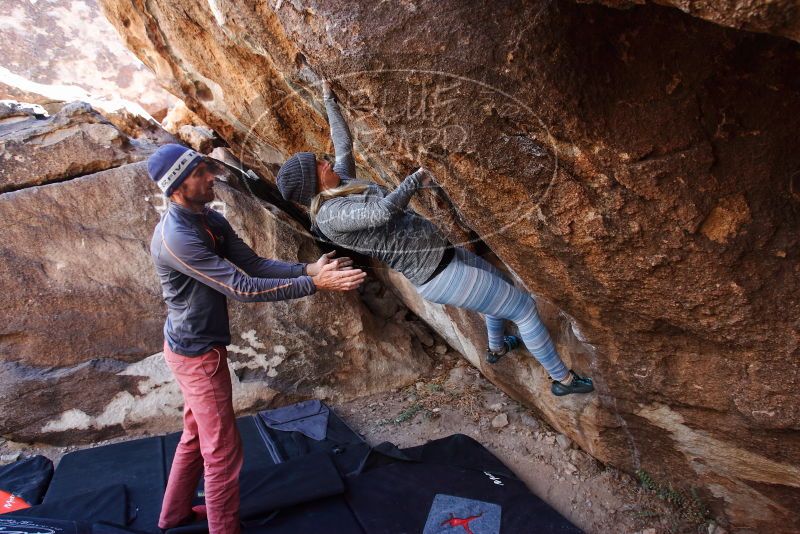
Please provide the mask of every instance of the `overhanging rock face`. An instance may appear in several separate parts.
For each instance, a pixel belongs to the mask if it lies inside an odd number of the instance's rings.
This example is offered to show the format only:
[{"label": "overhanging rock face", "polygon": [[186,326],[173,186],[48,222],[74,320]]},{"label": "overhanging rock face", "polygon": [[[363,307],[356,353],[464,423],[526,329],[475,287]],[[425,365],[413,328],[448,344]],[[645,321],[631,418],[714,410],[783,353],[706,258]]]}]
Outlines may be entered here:
[{"label": "overhanging rock face", "polygon": [[[455,240],[478,235],[553,313],[549,324],[567,361],[594,376],[599,393],[587,398],[553,399],[542,370],[521,355],[486,373],[501,386],[547,415],[553,423],[600,459],[630,470],[642,469],[681,485],[697,484],[734,525],[750,529],[797,530],[800,499],[800,428],[797,222],[800,205],[800,151],[796,150],[800,119],[800,48],[787,38],[733,30],[654,5],[623,10],[564,2],[467,3],[447,0],[396,4],[345,0],[333,2],[134,2],[103,0],[104,10],[133,51],[246,161],[265,172],[296,150],[328,150],[327,128],[315,85],[321,76],[332,79],[356,135],[360,174],[392,184],[419,163],[432,169],[455,208],[451,211],[438,199],[422,198],[419,207],[434,214]],[[482,335],[480,323],[455,311],[429,309],[429,318],[445,336],[467,331],[474,361]]]}]

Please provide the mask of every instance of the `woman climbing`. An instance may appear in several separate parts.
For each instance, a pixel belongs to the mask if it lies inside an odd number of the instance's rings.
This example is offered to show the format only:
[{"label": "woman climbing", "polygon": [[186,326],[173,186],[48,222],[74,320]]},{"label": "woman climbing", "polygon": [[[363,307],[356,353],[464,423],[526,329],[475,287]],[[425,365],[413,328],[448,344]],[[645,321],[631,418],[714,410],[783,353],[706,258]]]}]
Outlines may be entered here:
[{"label": "woman climbing", "polygon": [[488,332],[487,362],[494,363],[521,343],[516,336],[504,336],[504,319],[516,323],[523,342],[553,379],[551,391],[558,396],[593,391],[592,380],[577,374],[565,366],[538,314],[534,300],[527,294],[517,289],[502,272],[481,258],[461,247],[453,247],[432,223],[406,206],[419,188],[430,184],[430,175],[423,167],[410,175],[391,193],[374,183],[356,179],[351,134],[327,83],[323,83],[323,95],[335,151],[335,161],[306,152],[297,153],[286,161],[277,175],[278,186],[284,198],[308,207],[314,232],[329,242],[379,259],[408,278],[423,298],[432,302],[466,308],[484,314]]}]

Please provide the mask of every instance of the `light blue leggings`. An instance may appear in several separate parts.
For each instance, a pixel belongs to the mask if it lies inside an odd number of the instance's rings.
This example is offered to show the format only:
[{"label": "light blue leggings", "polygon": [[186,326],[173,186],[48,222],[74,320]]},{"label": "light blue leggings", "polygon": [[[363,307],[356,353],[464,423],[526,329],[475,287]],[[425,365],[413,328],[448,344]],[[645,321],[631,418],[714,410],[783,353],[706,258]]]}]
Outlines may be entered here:
[{"label": "light blue leggings", "polygon": [[428,301],[469,309],[484,314],[488,333],[489,347],[496,351],[503,349],[504,320],[512,320],[517,326],[524,343],[553,379],[562,380],[568,376],[569,370],[558,355],[547,330],[539,318],[534,300],[527,294],[517,289],[500,270],[476,255],[462,248],[456,248],[454,258],[444,270],[432,279],[416,288],[420,295]]}]

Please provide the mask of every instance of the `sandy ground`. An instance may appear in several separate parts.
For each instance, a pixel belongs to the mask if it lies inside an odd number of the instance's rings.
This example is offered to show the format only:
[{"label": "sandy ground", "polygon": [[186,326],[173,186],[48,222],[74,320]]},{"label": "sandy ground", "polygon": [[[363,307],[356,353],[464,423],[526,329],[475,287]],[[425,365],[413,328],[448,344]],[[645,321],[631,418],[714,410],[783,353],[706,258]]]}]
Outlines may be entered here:
[{"label": "sandy ground", "polygon": [[[458,433],[469,435],[481,443],[505,463],[538,495],[585,532],[601,534],[671,534],[686,533],[725,534],[724,530],[712,523],[685,520],[685,511],[644,488],[632,477],[611,467],[606,467],[578,448],[570,439],[554,430],[523,406],[507,396],[452,351],[438,357],[434,371],[408,388],[361,398],[332,406],[348,424],[373,445],[386,441],[405,447],[420,445],[427,441]],[[0,464],[11,462],[22,456],[43,454],[57,463],[63,455],[82,447],[61,447],[12,443],[0,441]],[[94,444],[96,446],[133,438],[127,437]]]}]

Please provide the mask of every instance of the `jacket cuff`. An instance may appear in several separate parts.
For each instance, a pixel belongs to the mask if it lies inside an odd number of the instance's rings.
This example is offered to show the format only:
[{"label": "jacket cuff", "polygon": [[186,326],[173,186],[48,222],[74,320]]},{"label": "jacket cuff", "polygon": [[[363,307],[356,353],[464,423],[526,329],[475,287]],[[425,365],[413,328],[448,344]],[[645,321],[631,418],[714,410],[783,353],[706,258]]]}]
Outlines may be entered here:
[{"label": "jacket cuff", "polygon": [[412,182],[417,189],[421,187],[421,183],[424,175],[423,171],[419,170],[411,174],[410,177],[412,178]]},{"label": "jacket cuff", "polygon": [[307,295],[312,295],[316,293],[317,291],[316,285],[314,284],[313,279],[309,276],[302,277],[307,279],[308,286],[310,287],[310,291]]}]

